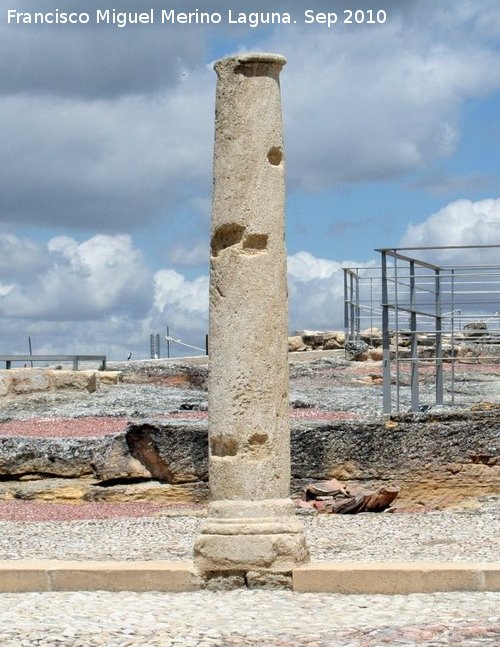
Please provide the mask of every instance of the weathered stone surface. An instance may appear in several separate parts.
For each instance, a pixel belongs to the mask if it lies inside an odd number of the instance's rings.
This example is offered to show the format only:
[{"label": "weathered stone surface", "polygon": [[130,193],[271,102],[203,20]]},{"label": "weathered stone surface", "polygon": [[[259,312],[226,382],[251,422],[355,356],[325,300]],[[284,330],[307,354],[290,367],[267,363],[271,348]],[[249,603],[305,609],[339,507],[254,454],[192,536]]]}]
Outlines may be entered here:
[{"label": "weathered stone surface", "polygon": [[469,322],[463,326],[464,336],[468,336],[472,338],[488,335],[488,328],[486,322]]},{"label": "weathered stone surface", "polygon": [[0,500],[17,499],[64,503],[99,502],[115,503],[135,501],[171,504],[183,504],[198,503],[206,501],[208,497],[208,486],[206,482],[201,482],[178,485],[173,485],[155,481],[112,483],[108,482],[104,485],[97,479],[85,478],[45,478],[38,480],[0,481]]},{"label": "weathered stone surface", "polygon": [[291,572],[297,563],[308,561],[309,555],[302,532],[294,534],[289,533],[279,534],[217,535],[201,535],[195,545],[195,562],[200,571],[214,571],[217,564],[217,570],[238,570],[246,572],[250,570],[264,570],[272,572]]},{"label": "weathered stone surface", "polygon": [[370,348],[368,351],[368,359],[372,361],[382,361],[383,357],[383,353],[382,348],[378,347],[374,348]]},{"label": "weathered stone surface", "polygon": [[98,482],[90,478],[44,478],[44,479],[28,481],[0,481],[0,499],[36,500],[39,501],[65,503],[79,503],[88,499],[91,489]]},{"label": "weathered stone surface", "polygon": [[11,378],[12,392],[19,394],[49,390],[50,386],[50,382],[47,372],[42,370],[19,369],[12,370]]},{"label": "weathered stone surface", "polygon": [[382,345],[382,329],[375,327],[371,328],[366,328],[365,330],[361,331],[360,336],[362,340],[368,344],[373,347],[378,347]]},{"label": "weathered stone surface", "polygon": [[150,424],[130,424],[126,433],[126,442],[132,457],[139,461],[154,478],[174,484],[200,481],[208,479],[208,448],[206,424],[202,423],[154,425]]},{"label": "weathered stone surface", "polygon": [[297,502],[298,507],[306,507],[310,505],[320,512],[324,513],[347,514],[353,514],[363,512],[381,512],[388,508],[396,498],[399,492],[399,487],[383,487],[376,491],[367,489],[358,485],[343,487],[335,478],[327,481],[309,484],[304,490],[303,498]]},{"label": "weathered stone surface", "polygon": [[248,571],[246,574],[245,581],[246,585],[249,589],[253,589],[257,588],[262,589],[280,589],[280,590],[293,588],[292,573],[274,573],[254,571]]},{"label": "weathered stone surface", "polygon": [[[465,414],[404,416],[387,424],[379,423],[340,422],[325,423],[297,421],[292,425],[292,462],[293,490],[298,494],[303,486],[314,480],[336,478],[342,483],[360,484],[369,489],[378,489],[389,484],[401,486],[396,506],[419,502],[440,507],[499,491],[500,475],[499,453],[500,417],[498,410],[476,411]],[[135,424],[129,426],[128,431],[134,433],[128,443],[124,434],[92,438],[46,438],[0,437],[0,478],[49,477],[80,478],[128,481],[126,446],[130,448],[130,453],[155,479],[164,478],[174,485],[196,488],[197,484],[208,479],[208,444],[206,422],[182,422],[156,425],[151,422],[146,426]],[[112,457],[119,447],[125,463],[117,461],[114,470],[101,459],[110,451]],[[151,453],[148,458],[139,448],[149,445]],[[129,470],[130,478],[138,478],[139,472]]]},{"label": "weathered stone surface", "polygon": [[17,397],[33,393],[50,392],[71,389],[93,393],[98,389],[102,378],[107,383],[117,383],[117,372],[104,372],[92,370],[84,370],[80,371],[31,368],[0,370],[0,397]]},{"label": "weathered stone surface", "polygon": [[303,341],[302,337],[298,335],[294,336],[290,336],[288,339],[288,348],[289,352],[295,352],[304,351],[307,349],[307,345]]},{"label": "weathered stone surface", "polygon": [[210,486],[214,499],[252,498],[279,498],[287,494],[289,483],[288,373],[287,342],[288,318],[284,229],[285,177],[279,75],[285,59],[281,56],[262,54],[245,54],[216,62],[215,68],[218,75],[216,109],[210,279],[210,367],[209,400],[210,438]]},{"label": "weathered stone surface", "polygon": [[9,371],[0,371],[0,397],[7,395],[11,391],[12,387],[12,378]]},{"label": "weathered stone surface", "polygon": [[91,393],[95,392],[99,386],[100,376],[97,371],[89,370],[76,371],[70,370],[51,370],[46,372],[49,382],[50,388],[58,390],[61,389],[70,389],[85,390]]},{"label": "weathered stone surface", "polygon": [[331,338],[325,340],[322,346],[323,350],[335,350],[340,349],[344,347],[344,345],[338,341],[336,337],[329,337]]},{"label": "weathered stone surface", "polygon": [[0,477],[19,478],[25,476],[78,478],[86,475],[105,481],[145,478],[158,478],[171,484],[204,481],[208,479],[208,448],[206,423],[188,423],[181,425],[130,425],[125,433],[86,438],[56,438],[0,437]]},{"label": "weathered stone surface", "polygon": [[126,433],[108,436],[103,438],[100,451],[95,453],[92,464],[93,473],[96,478],[105,481],[121,480],[143,478],[152,478],[152,474],[143,463],[131,454]]},{"label": "weathered stone surface", "polygon": [[[290,572],[293,566],[305,562],[308,556],[302,524],[292,524],[293,513],[288,500],[290,481],[290,448],[287,339],[288,310],[284,224],[285,178],[279,73],[286,60],[277,54],[240,54],[218,61],[214,66],[218,76],[216,106],[213,202],[211,236],[209,333],[209,479],[211,498],[208,520],[194,547],[195,566],[202,572],[232,571],[252,569]],[[249,504],[242,512],[242,502]]]},{"label": "weathered stone surface", "polygon": [[306,473],[309,479],[323,479],[331,477],[360,483],[371,489],[381,487],[388,483],[400,486],[398,505],[403,505],[404,501],[432,502],[439,506],[500,490],[499,484],[500,468],[498,464],[500,429],[500,418],[497,411],[464,414],[404,416],[387,424],[342,422],[323,425],[305,423],[292,429],[292,474],[299,483]]},{"label": "weathered stone surface", "polygon": [[99,371],[98,375],[100,384],[113,385],[119,384],[123,379],[123,373],[120,371]]},{"label": "weathered stone surface", "polygon": [[94,457],[98,448],[102,447],[102,439],[92,438],[34,438],[12,437],[0,437],[0,477],[20,477],[24,475],[35,475],[65,477],[79,477],[93,474],[92,465]]},{"label": "weathered stone surface", "polygon": [[[392,472],[409,471],[433,464],[466,463],[479,462],[478,456],[484,456],[483,461],[491,460],[491,465],[497,460],[499,452],[500,417],[496,411],[490,412],[472,412],[466,415],[454,414],[424,414],[416,416],[402,416],[386,424],[382,422],[363,423],[351,422],[334,422],[330,424],[303,422],[292,429],[292,474],[300,478],[319,479],[338,476],[333,473],[335,464],[341,465],[350,464],[351,478],[359,477],[389,479]],[[353,472],[356,465],[358,473]]]},{"label": "weathered stone surface", "polygon": [[332,343],[336,344],[331,348],[336,348],[340,347],[338,340],[338,333],[335,331],[302,331],[301,336],[304,343],[311,348],[314,349],[326,348],[326,344]]},{"label": "weathered stone surface", "polygon": [[365,361],[368,357],[369,347],[367,343],[361,340],[359,341],[349,341],[345,343],[346,355],[348,359],[356,361]]},{"label": "weathered stone surface", "polygon": [[143,361],[136,363],[116,363],[121,376],[120,380],[124,383],[144,383],[186,388],[202,389],[206,391],[208,378],[208,367],[205,365],[194,365],[186,362],[177,364],[173,362],[168,364],[160,363],[153,361]]},{"label": "weathered stone surface", "polygon": [[173,485],[155,480],[141,482],[121,483],[104,486],[100,483],[92,483],[84,497],[85,501],[94,502],[104,502],[113,503],[135,501],[169,504],[182,504],[206,502],[208,497],[208,484],[204,482],[199,482]]}]

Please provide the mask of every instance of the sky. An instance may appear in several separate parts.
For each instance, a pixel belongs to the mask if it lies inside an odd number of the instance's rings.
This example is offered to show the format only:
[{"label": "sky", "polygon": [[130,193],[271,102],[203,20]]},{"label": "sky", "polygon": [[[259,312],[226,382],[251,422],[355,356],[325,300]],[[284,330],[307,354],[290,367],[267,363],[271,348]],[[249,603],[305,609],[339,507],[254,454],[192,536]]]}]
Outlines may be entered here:
[{"label": "sky", "polygon": [[[165,336],[168,327],[171,336],[193,347],[204,348],[208,322],[208,275],[215,85],[214,60],[245,51],[273,51],[288,58],[281,79],[287,177],[287,230],[290,330],[343,328],[343,266],[374,267],[380,262],[376,248],[402,246],[500,244],[500,6],[497,0],[290,0],[197,2],[174,0],[24,0],[0,0],[0,353],[27,353],[29,339],[34,353],[102,353],[113,359],[149,357],[151,332]],[[114,8],[120,12],[153,12],[153,23],[119,25],[96,20],[98,15]],[[184,12],[197,10],[212,14],[219,24],[161,23],[162,10]],[[34,24],[34,13],[76,14],[78,23]],[[192,348],[171,344],[172,355],[199,353]],[[280,13],[282,22],[264,25],[267,13]],[[329,26],[324,21],[326,13],[336,13],[337,21]],[[252,27],[250,13],[264,19]]]}]

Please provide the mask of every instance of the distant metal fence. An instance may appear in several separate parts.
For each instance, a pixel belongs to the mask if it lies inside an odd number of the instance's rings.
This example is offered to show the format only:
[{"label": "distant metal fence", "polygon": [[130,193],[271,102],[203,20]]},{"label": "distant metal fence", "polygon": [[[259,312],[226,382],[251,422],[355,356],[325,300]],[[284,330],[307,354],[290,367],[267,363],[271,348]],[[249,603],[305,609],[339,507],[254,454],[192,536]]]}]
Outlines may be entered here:
[{"label": "distant metal fence", "polygon": [[[500,245],[499,246],[385,248],[377,250],[381,255],[381,266],[377,268],[345,268],[344,273],[344,320],[347,340],[359,344],[364,329],[381,328],[383,379],[383,413],[387,415],[404,410],[418,411],[429,406],[469,404],[482,398],[496,398],[500,392],[497,380],[485,386],[484,393],[467,394],[460,387],[465,373],[473,365],[500,365]],[[474,257],[472,263],[456,262],[467,255]],[[447,258],[454,262],[442,263]]]}]

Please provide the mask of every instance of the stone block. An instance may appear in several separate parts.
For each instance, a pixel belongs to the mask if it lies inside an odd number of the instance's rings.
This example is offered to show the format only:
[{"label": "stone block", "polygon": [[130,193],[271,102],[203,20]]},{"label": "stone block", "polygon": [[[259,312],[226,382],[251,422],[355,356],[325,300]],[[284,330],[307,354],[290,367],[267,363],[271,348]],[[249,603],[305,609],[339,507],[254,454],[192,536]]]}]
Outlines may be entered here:
[{"label": "stone block", "polygon": [[289,573],[297,564],[307,562],[309,555],[302,532],[294,534],[268,534],[264,535],[250,534],[232,535],[212,534],[201,534],[196,542],[194,553],[196,566],[201,572],[230,571],[261,571],[283,573]]},{"label": "stone block", "polygon": [[469,563],[363,563],[344,563],[313,563],[295,568],[293,572],[293,590],[299,592],[313,592],[320,593],[406,595],[414,593],[425,593],[455,591],[484,591],[484,565]]},{"label": "stone block", "polygon": [[383,352],[382,348],[378,347],[379,348],[370,348],[368,352],[368,359],[372,361],[382,361],[383,357]]},{"label": "stone block", "polygon": [[37,369],[26,368],[24,369],[20,369],[12,370],[12,385],[14,393],[19,394],[23,394],[35,392],[48,391],[50,388],[50,382],[46,371]]},{"label": "stone block", "polygon": [[5,561],[0,563],[0,593],[7,593],[34,592],[45,592],[49,591],[49,579],[42,562],[38,561]]},{"label": "stone block", "polygon": [[48,572],[50,580],[50,591],[94,591],[101,590],[114,592],[125,591],[143,592],[147,591],[182,592],[199,590],[201,583],[190,562],[63,562],[53,565]]},{"label": "stone block", "polygon": [[51,370],[47,372],[50,382],[51,387],[57,390],[64,389],[74,389],[84,391],[91,393],[95,392],[98,388],[100,379],[100,372],[93,370],[74,371],[72,370]]},{"label": "stone block", "polygon": [[289,352],[297,352],[306,350],[307,346],[304,343],[301,336],[297,335],[296,336],[292,336],[288,338],[288,348]]},{"label": "stone block", "polygon": [[103,385],[115,385],[120,384],[123,380],[123,372],[119,371],[99,371],[98,375],[100,384]]},{"label": "stone block", "polygon": [[483,564],[483,590],[487,591],[496,592],[500,592],[500,563],[494,563],[492,564]]},{"label": "stone block", "polygon": [[11,390],[12,386],[12,378],[10,374],[11,373],[10,369],[9,371],[5,370],[6,371],[0,371],[0,397],[8,395]]},{"label": "stone block", "polygon": [[139,460],[131,455],[129,447],[126,440],[126,434],[124,433],[103,438],[101,451],[95,453],[93,463],[93,468],[96,478],[105,481],[119,479],[152,478],[152,474]]}]

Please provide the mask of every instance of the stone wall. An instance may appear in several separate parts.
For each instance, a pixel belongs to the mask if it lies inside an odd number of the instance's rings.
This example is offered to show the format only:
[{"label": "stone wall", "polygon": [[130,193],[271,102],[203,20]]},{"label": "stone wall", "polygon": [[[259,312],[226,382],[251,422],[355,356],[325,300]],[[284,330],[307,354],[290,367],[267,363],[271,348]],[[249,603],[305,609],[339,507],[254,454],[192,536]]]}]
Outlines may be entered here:
[{"label": "stone wall", "polygon": [[[292,426],[292,489],[296,494],[305,483],[334,477],[344,482],[361,484],[370,487],[392,484],[401,488],[397,506],[421,505],[441,507],[500,492],[499,466],[500,410],[409,416],[386,422],[338,422],[328,423],[295,421]],[[154,422],[129,424],[122,433],[100,437],[84,438],[36,438],[0,437],[0,498],[36,498],[38,493],[46,491],[40,479],[65,479],[60,488],[66,492],[72,480],[79,485],[79,496],[87,500],[104,500],[152,498],[158,500],[199,501],[207,498],[207,422],[180,421],[166,424]]]},{"label": "stone wall", "polygon": [[297,331],[288,338],[288,344],[289,352],[299,352],[315,350],[344,350],[346,353],[346,358],[357,361],[363,361],[367,360],[378,361],[382,360],[382,332],[377,328],[364,330],[360,335],[360,340],[354,344],[346,340],[344,331],[313,331],[309,330]]},{"label": "stone wall", "polygon": [[19,369],[0,370],[0,397],[23,395],[31,393],[55,391],[63,389],[71,389],[92,392],[96,391],[101,384],[117,384],[121,378],[121,373],[109,371],[83,370],[79,371],[69,370],[21,368]]},{"label": "stone wall", "polygon": [[[297,331],[288,338],[289,352],[300,352],[314,350],[344,350],[347,359],[355,361],[382,361],[382,331],[376,327],[366,329],[360,332],[358,340],[354,342],[347,340],[344,331],[313,331],[309,330]],[[465,325],[462,331],[452,333],[442,333],[442,355],[445,360],[453,357],[467,361],[481,361],[485,363],[500,363],[500,337],[497,331],[489,331],[483,322],[476,322]],[[409,330],[401,330],[396,337],[394,332],[390,331],[390,353],[393,360],[396,355],[402,360],[410,358],[411,335]],[[427,359],[435,357],[435,336],[430,333],[421,332],[416,335],[417,341],[417,354],[420,359]]]}]

